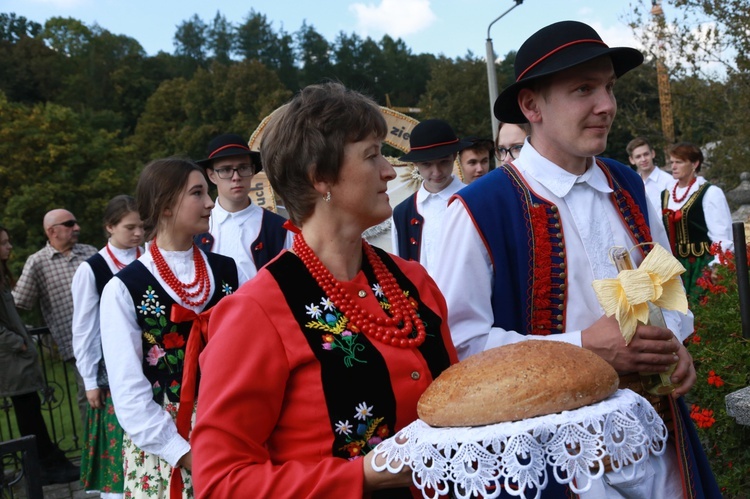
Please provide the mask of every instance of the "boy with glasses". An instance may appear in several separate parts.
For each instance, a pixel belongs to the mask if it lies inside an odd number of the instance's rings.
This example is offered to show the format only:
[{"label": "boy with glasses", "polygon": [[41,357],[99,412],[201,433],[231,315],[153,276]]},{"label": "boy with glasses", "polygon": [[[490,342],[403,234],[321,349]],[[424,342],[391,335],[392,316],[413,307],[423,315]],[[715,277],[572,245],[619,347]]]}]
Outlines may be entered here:
[{"label": "boy with glasses", "polygon": [[196,162],[205,168],[209,180],[217,186],[218,195],[211,216],[208,233],[200,234],[195,238],[196,244],[205,252],[210,251],[234,258],[237,265],[241,284],[253,278],[259,269],[284,249],[291,247],[292,234],[283,228],[284,218],[252,203],[249,194],[253,184],[253,178],[262,168],[260,154],[250,150],[246,142],[237,134],[224,134],[216,137],[209,142],[207,150],[207,158]]}]

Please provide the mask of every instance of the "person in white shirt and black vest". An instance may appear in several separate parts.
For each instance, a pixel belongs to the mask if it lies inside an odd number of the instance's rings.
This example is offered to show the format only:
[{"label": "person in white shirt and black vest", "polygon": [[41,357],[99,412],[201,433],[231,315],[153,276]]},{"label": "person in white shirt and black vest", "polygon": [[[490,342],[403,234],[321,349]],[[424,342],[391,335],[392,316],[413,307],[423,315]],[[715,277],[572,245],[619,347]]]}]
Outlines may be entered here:
[{"label": "person in white shirt and black vest", "polygon": [[205,168],[208,178],[217,187],[218,195],[211,215],[209,232],[197,235],[194,242],[205,252],[209,251],[232,257],[236,262],[240,276],[240,284],[254,277],[259,269],[277,255],[281,250],[291,247],[292,236],[283,226],[285,219],[279,215],[253,204],[249,196],[253,183],[253,178],[262,168],[260,153],[250,150],[246,142],[238,134],[222,134],[211,140],[208,145],[206,159],[195,162]]},{"label": "person in white shirt and black vest", "polygon": [[394,208],[392,222],[392,253],[405,259],[419,261],[431,273],[442,232],[442,220],[449,198],[466,185],[453,175],[453,165],[458,152],[473,144],[458,138],[452,128],[447,122],[437,119],[428,119],[415,126],[410,137],[410,152],[398,159],[414,163],[423,179],[422,184],[417,192],[403,201]]}]

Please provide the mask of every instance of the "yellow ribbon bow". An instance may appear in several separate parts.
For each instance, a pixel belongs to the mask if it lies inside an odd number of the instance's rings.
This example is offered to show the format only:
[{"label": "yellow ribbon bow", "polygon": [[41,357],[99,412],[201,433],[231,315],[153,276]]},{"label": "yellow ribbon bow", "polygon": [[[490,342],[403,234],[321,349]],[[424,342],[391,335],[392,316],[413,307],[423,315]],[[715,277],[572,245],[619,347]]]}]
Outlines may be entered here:
[{"label": "yellow ribbon bow", "polygon": [[653,248],[643,261],[638,269],[621,271],[616,278],[595,280],[593,286],[599,301],[607,316],[615,315],[626,343],[629,344],[635,334],[638,322],[647,323],[649,316],[648,301],[661,308],[687,313],[688,307],[686,294],[679,276],[686,270],[674,256],[658,244],[654,244]]}]

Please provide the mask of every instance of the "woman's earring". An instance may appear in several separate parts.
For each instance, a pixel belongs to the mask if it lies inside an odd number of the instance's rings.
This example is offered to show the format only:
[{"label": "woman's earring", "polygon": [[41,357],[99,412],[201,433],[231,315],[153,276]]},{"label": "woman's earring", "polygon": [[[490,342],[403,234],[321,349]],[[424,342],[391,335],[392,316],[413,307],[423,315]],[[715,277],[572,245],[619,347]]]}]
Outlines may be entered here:
[{"label": "woman's earring", "polygon": [[328,203],[331,199],[331,193],[329,190],[324,197],[324,201]]}]

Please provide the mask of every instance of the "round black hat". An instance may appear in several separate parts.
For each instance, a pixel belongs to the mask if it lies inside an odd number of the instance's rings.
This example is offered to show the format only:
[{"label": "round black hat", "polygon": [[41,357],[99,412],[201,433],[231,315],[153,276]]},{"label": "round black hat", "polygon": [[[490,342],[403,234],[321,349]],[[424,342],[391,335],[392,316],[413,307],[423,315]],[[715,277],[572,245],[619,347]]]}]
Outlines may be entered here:
[{"label": "round black hat", "polygon": [[410,162],[424,162],[438,159],[457,152],[471,145],[471,143],[459,139],[452,128],[446,121],[438,119],[428,119],[417,124],[412,131],[410,137],[410,152],[400,157],[399,160]]},{"label": "round black hat", "polygon": [[207,146],[207,158],[195,162],[205,168],[209,168],[214,160],[224,157],[240,155],[250,155],[257,174],[262,168],[260,153],[255,151],[251,151],[246,141],[239,134],[222,134],[212,139]]},{"label": "round black hat", "polygon": [[502,122],[518,124],[527,122],[518,104],[518,94],[521,89],[527,87],[530,82],[544,76],[553,74],[606,55],[610,56],[616,76],[619,77],[642,63],[644,58],[640,51],[627,47],[608,47],[594,29],[583,23],[575,21],[561,21],[542,28],[526,40],[517,53],[514,68],[517,81],[504,89],[494,103],[494,116]]}]

